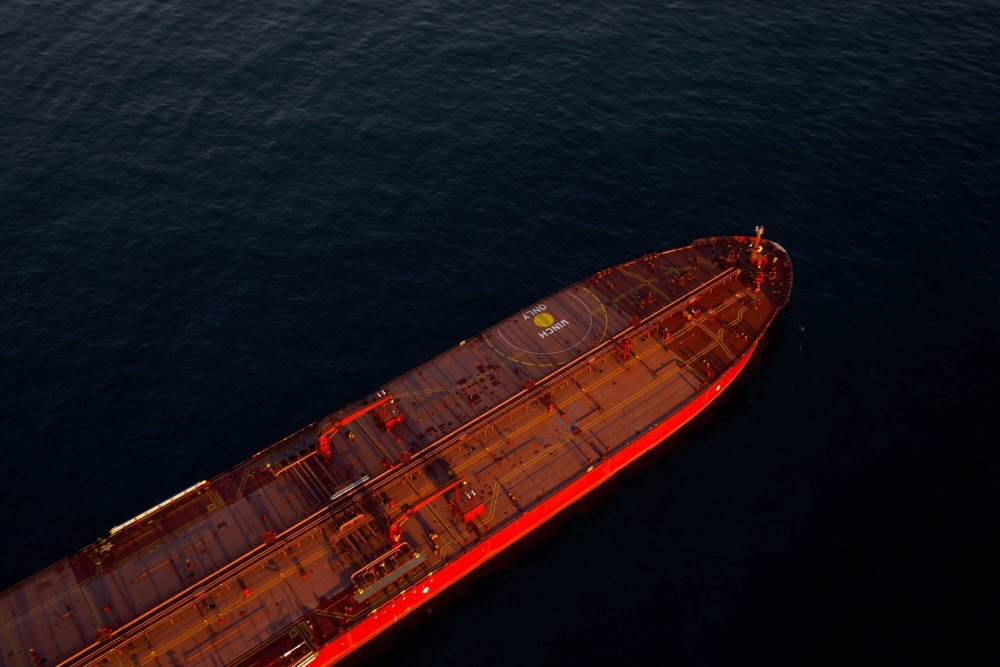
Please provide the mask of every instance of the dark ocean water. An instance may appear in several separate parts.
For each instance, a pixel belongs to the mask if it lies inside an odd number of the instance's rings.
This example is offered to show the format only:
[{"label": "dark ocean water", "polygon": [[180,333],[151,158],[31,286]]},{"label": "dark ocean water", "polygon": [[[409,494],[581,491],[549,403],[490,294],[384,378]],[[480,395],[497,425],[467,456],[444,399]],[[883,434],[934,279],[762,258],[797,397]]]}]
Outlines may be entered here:
[{"label": "dark ocean water", "polygon": [[758,362],[713,412],[530,546],[518,549],[370,656],[378,665],[543,665],[869,661],[966,664],[981,651],[995,655],[1000,461],[995,436],[1000,366],[1000,5],[980,1],[655,2],[439,2],[0,0],[0,467],[3,471],[1,588],[80,548],[124,519],[229,466],[562,286],[618,262],[704,236],[750,232],[759,223],[794,256],[796,288]]}]

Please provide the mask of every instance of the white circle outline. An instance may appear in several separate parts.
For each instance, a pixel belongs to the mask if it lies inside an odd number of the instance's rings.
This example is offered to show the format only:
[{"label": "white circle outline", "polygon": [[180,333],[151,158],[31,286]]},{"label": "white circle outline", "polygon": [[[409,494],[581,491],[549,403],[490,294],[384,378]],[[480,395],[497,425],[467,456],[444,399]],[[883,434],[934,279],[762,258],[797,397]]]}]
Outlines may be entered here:
[{"label": "white circle outline", "polygon": [[[583,335],[577,342],[570,345],[569,347],[554,351],[526,350],[515,345],[505,338],[500,328],[502,324],[496,326],[497,333],[504,342],[511,347],[524,353],[544,355],[553,355],[568,351],[581,342],[584,341],[593,329],[593,313],[579,297],[571,293],[565,294],[571,297],[578,301],[585,311],[588,313],[590,320],[587,331]],[[562,294],[558,294],[554,296],[562,296]]]}]

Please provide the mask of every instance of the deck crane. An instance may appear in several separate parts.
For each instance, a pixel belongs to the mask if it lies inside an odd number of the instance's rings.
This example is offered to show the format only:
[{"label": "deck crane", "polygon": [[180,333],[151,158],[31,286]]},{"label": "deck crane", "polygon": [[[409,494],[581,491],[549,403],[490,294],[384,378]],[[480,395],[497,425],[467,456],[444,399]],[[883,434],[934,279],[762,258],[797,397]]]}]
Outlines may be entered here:
[{"label": "deck crane", "polygon": [[750,259],[750,277],[753,284],[755,293],[759,293],[764,280],[764,268],[766,267],[767,257],[762,254],[761,238],[764,231],[764,226],[756,226],[756,236],[752,243]]},{"label": "deck crane", "polygon": [[466,482],[466,478],[462,477],[443,487],[435,492],[431,495],[421,500],[415,505],[407,509],[398,516],[389,526],[388,533],[391,545],[399,542],[403,536],[402,525],[405,521],[413,516],[421,509],[440,497],[452,490],[460,486]]},{"label": "deck crane", "polygon": [[332,451],[330,441],[331,437],[340,431],[347,424],[365,414],[383,406],[394,398],[391,393],[385,393],[374,402],[350,414],[340,418],[335,421],[330,428],[320,434],[317,446],[317,453],[328,463],[332,458]]}]

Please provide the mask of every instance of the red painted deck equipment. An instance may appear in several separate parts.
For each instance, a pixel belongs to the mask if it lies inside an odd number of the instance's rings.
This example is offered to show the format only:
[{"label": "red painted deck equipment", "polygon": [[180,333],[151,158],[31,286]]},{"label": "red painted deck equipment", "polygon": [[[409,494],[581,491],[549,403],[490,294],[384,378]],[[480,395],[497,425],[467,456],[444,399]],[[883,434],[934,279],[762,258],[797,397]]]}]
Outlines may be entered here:
[{"label": "red painted deck equipment", "polygon": [[756,236],[711,237],[674,250],[650,253],[577,282],[445,352],[366,397],[276,443],[228,471],[137,514],[93,544],[0,595],[0,662],[17,667],[187,664],[191,666],[324,667],[340,660],[648,452],[716,400],[744,369],[790,294],[793,276],[790,256],[758,228]]}]

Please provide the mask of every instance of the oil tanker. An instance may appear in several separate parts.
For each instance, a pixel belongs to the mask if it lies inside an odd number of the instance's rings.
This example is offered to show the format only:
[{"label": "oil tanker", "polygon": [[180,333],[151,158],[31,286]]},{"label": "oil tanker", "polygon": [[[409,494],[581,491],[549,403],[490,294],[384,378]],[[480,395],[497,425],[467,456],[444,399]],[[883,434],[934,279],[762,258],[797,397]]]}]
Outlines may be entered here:
[{"label": "oil tanker", "polygon": [[757,228],[755,236],[711,237],[606,269],[533,305],[340,410],[269,447],[229,471],[195,485],[110,530],[106,537],[0,594],[0,662],[6,666],[161,666],[324,667],[338,662],[640,457],[714,402],[746,366],[770,324],[789,299],[793,275],[789,254]]}]

